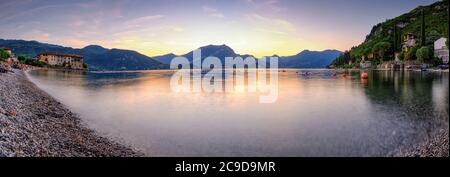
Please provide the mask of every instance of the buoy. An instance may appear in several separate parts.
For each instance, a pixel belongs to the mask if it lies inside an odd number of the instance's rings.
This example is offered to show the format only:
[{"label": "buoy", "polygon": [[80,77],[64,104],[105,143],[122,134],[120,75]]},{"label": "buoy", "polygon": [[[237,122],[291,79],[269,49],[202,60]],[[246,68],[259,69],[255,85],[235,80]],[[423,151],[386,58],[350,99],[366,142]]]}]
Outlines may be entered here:
[{"label": "buoy", "polygon": [[361,79],[365,79],[364,80],[368,79],[369,75],[368,77],[368,73],[364,72],[361,74]]}]

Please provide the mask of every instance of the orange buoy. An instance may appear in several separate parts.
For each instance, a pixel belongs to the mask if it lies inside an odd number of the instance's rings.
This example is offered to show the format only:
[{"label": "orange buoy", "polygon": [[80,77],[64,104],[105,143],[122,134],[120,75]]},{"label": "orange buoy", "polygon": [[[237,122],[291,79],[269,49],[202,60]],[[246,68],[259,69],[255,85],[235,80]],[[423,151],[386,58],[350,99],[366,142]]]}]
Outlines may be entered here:
[{"label": "orange buoy", "polygon": [[361,79],[365,79],[364,80],[368,79],[369,75],[368,77],[368,73],[364,72],[361,74]]}]

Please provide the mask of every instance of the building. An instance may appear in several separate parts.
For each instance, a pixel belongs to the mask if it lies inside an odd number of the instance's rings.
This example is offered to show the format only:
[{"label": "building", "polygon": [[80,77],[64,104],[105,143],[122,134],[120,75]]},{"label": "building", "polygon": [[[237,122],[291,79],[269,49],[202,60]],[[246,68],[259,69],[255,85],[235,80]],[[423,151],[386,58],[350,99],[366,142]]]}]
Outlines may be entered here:
[{"label": "building", "polygon": [[408,52],[409,48],[410,48],[416,45],[416,41],[417,42],[414,35],[412,33],[408,33],[404,35],[403,40],[403,50],[404,52]]},{"label": "building", "polygon": [[441,38],[434,42],[434,55],[442,60],[444,64],[448,64],[449,62],[449,49],[447,48],[446,43],[447,39],[442,37],[443,38]]},{"label": "building", "polygon": [[60,66],[72,69],[84,69],[84,66],[83,57],[78,55],[64,54],[57,53],[53,52],[45,52],[47,53],[42,53],[37,56],[37,59],[40,61],[52,66]]},{"label": "building", "polygon": [[364,61],[360,63],[360,67],[361,69],[365,69],[372,68],[372,64],[371,61]]}]

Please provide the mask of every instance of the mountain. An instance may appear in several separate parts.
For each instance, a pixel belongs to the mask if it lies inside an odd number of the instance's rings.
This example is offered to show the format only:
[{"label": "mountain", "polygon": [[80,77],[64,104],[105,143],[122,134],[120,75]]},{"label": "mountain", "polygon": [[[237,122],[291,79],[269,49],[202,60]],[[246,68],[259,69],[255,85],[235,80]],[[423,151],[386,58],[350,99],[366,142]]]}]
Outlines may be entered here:
[{"label": "mountain", "polygon": [[[343,53],[336,50],[314,51],[305,50],[296,55],[292,56],[280,57],[279,58],[279,67],[284,68],[324,68],[328,65],[337,57]],[[241,57],[244,59],[248,57],[254,57],[250,55],[243,55],[237,54],[233,49],[226,45],[209,45],[207,46],[200,47],[202,53],[201,58],[202,61],[209,56],[213,56],[219,58],[223,64],[226,57]],[[171,54],[161,56],[153,57],[158,61],[165,64],[170,64],[171,60],[177,55]],[[193,51],[188,53],[180,56],[187,58],[192,64],[193,60]],[[277,57],[279,56],[275,55],[273,55]]]},{"label": "mountain", "polygon": [[[41,43],[36,41],[12,40],[4,40],[0,39],[0,47],[4,47],[11,48],[15,54],[19,55],[22,54],[33,57],[43,52],[55,52],[80,55],[84,56],[85,61],[88,65],[90,70],[137,70],[160,69],[167,69],[172,59],[178,55],[172,54],[157,56],[152,58],[131,50],[113,49],[107,49],[98,45],[90,45],[80,49],[73,48],[50,44]],[[294,56],[279,57],[279,67],[284,68],[323,68],[330,64],[332,60],[341,54],[341,52],[336,50],[314,51],[305,50]],[[207,46],[200,47],[202,54],[202,61],[209,56],[213,56],[219,58],[223,64],[226,57],[240,57],[245,58],[254,56],[248,55],[242,55],[238,54],[230,47],[226,45],[209,45]],[[180,56],[187,58],[192,64],[193,60],[193,51]]]},{"label": "mountain", "polygon": [[284,68],[324,68],[333,62],[333,60],[342,54],[342,52],[335,50],[313,51],[305,50],[294,56],[280,57],[279,60],[279,67]]},{"label": "mountain", "polygon": [[[374,47],[378,44],[383,43],[390,43],[390,48],[386,53],[387,57],[384,60],[394,60],[393,53],[402,51],[401,46],[402,39],[405,34],[412,33],[416,38],[418,44],[421,44],[422,32],[421,33],[422,19],[421,21],[422,15],[421,14],[423,9],[425,20],[425,46],[432,46],[437,39],[448,36],[448,3],[447,1],[439,1],[427,6],[420,6],[407,13],[386,21],[375,25],[365,39],[363,43],[350,49],[346,54],[347,57],[343,56],[333,62],[333,65],[337,66],[341,66],[345,64],[351,59],[353,62],[361,60],[362,56],[366,56],[373,52]],[[413,55],[411,59],[415,59]]]},{"label": "mountain", "polygon": [[[219,58],[224,65],[225,57],[235,57],[240,56],[244,58],[251,55],[239,55],[235,53],[233,49],[226,45],[207,45],[209,46],[204,46],[197,49],[195,50],[201,50],[201,61],[208,57],[215,57]],[[165,55],[153,57],[156,60],[162,63],[166,64],[170,64],[173,58],[177,57],[177,55],[171,54],[167,54]],[[187,58],[191,64],[194,60],[193,55],[194,51],[190,52],[180,56]]]},{"label": "mountain", "polygon": [[154,59],[164,64],[166,64],[170,65],[171,62],[173,58],[177,57],[178,56],[172,53],[171,53],[169,54],[168,54],[160,56],[156,56],[152,57]]},{"label": "mountain", "polygon": [[151,58],[134,51],[117,49],[107,49],[97,45],[92,45],[79,49],[50,44],[41,43],[36,41],[12,40],[6,40],[0,39],[0,46],[4,47],[11,48],[16,55],[26,55],[30,57],[33,57],[43,52],[55,52],[80,55],[84,56],[85,61],[88,65],[90,70],[137,70],[160,69],[167,69],[169,66],[159,62]]},{"label": "mountain", "polygon": [[101,47],[103,46],[95,45],[91,45],[84,47],[82,50],[85,52],[95,54],[100,54],[108,52],[108,49]]},{"label": "mountain", "polygon": [[[155,69],[168,68],[161,63],[153,59],[146,56],[135,51],[118,49],[112,49],[103,53],[91,55],[91,56],[86,58],[86,64],[94,66],[101,66],[101,68],[95,68],[93,69],[110,70],[144,70]],[[88,54],[83,56],[89,56]]]},{"label": "mountain", "polygon": [[[207,46],[202,47],[198,48],[201,49],[201,58],[202,62],[205,58],[212,56],[216,57],[220,59],[223,64],[225,60],[225,57],[236,57],[238,56],[234,51],[233,49],[226,45],[209,45]],[[193,58],[193,51],[181,56],[185,57],[192,63],[194,59]]]}]

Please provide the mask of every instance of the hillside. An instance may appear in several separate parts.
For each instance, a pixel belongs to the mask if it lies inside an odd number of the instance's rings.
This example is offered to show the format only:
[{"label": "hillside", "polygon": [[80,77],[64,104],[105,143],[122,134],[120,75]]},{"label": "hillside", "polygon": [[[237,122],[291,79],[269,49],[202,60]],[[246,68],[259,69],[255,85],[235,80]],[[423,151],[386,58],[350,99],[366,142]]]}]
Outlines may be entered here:
[{"label": "hillside", "polygon": [[[4,40],[0,39],[0,46],[3,47],[11,48],[16,55],[26,55],[30,57],[33,57],[43,52],[55,52],[80,55],[84,56],[85,61],[88,65],[90,70],[137,70],[160,69],[167,69],[171,61],[177,55],[171,54],[153,57],[146,56],[135,51],[118,49],[107,49],[97,45],[90,45],[80,49],[73,48],[50,44],[41,43],[36,41],[12,40]],[[343,52],[335,50],[313,51],[305,50],[296,55],[290,56],[283,56],[279,57],[279,68],[323,68],[330,64],[333,60]],[[243,58],[248,57],[252,55],[244,55],[236,54],[233,49],[226,45],[209,45],[198,48],[202,50],[202,56],[201,60],[203,60],[207,57],[212,56],[219,58],[224,63],[225,57],[235,57],[239,56]],[[186,57],[192,64],[193,60],[193,51],[180,56]]]},{"label": "hillside", "polygon": [[395,18],[387,20],[374,26],[371,31],[366,37],[363,43],[350,49],[347,53],[348,57],[344,57],[344,60],[336,60],[332,63],[337,66],[342,65],[350,60],[358,62],[361,58],[375,52],[374,48],[378,44],[383,42],[390,43],[389,48],[386,53],[386,60],[394,60],[393,52],[401,52],[401,45],[403,36],[408,33],[411,33],[416,36],[418,44],[420,44],[422,35],[421,29],[422,23],[422,11],[423,9],[425,20],[425,46],[432,46],[435,40],[448,35],[448,19],[447,2],[443,1],[440,1],[427,6],[420,6],[407,13]]},{"label": "hillside", "polygon": [[313,51],[305,50],[296,55],[292,56],[282,57],[279,58],[279,67],[284,68],[324,68],[331,63],[337,57],[342,54],[342,52],[335,50]]},{"label": "hillside", "polygon": [[135,51],[116,49],[108,49],[95,45],[91,45],[81,49],[77,49],[73,48],[50,44],[41,43],[36,41],[14,40],[6,40],[0,39],[0,46],[4,47],[11,48],[16,55],[26,55],[30,57],[34,57],[40,53],[45,52],[55,52],[80,55],[84,56],[85,61],[88,65],[90,70],[137,70],[160,69],[166,69],[168,66]]}]

